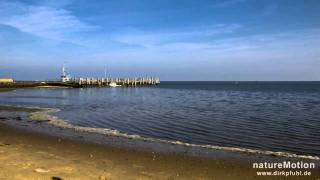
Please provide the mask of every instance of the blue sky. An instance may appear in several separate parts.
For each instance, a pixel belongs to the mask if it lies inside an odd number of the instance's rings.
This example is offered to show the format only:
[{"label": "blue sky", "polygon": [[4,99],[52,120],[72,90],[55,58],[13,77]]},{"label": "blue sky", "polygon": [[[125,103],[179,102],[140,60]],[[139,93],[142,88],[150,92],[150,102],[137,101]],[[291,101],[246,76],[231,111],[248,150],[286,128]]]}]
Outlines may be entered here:
[{"label": "blue sky", "polygon": [[106,67],[109,76],[115,77],[152,75],[159,76],[163,80],[320,80],[320,1],[316,0],[228,0],[224,1],[214,0],[118,0],[111,1],[89,0],[47,0],[43,1],[31,0],[0,0],[0,76],[12,77],[19,79],[51,79],[58,78],[62,64],[65,63],[71,76],[85,76],[96,77],[103,76]]}]

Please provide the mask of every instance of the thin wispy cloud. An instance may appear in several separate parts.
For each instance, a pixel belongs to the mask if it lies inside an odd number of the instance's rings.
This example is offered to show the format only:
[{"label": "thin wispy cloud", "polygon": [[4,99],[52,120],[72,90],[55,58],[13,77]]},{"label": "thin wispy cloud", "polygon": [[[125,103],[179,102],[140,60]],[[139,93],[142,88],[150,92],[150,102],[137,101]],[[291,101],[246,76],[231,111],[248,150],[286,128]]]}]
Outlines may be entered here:
[{"label": "thin wispy cloud", "polygon": [[[197,66],[207,69],[211,67],[214,63],[217,66],[222,66],[226,65],[231,66],[235,65],[241,67],[241,64],[253,64],[258,65],[269,64],[265,68],[270,68],[270,64],[277,66],[276,62],[283,66],[287,65],[291,67],[295,63],[298,65],[303,66],[306,61],[310,64],[316,65],[320,54],[317,49],[320,45],[320,29],[307,30],[295,31],[279,33],[261,34],[238,37],[231,38],[213,39],[207,42],[172,42],[154,45],[143,49],[125,50],[120,50],[117,52],[103,52],[94,54],[93,59],[98,59],[104,61],[105,59],[116,60],[122,59],[124,63],[139,62],[145,58],[152,59],[154,64],[176,64],[176,63],[187,65],[197,64]],[[163,39],[158,34],[154,34],[154,39]],[[120,62],[117,61],[112,64],[117,64]]]},{"label": "thin wispy cloud", "polygon": [[208,41],[208,38],[216,38],[220,36],[233,33],[240,29],[243,26],[239,24],[214,24],[216,25],[211,25],[188,29],[187,28],[179,31],[165,32],[152,32],[137,30],[131,30],[127,32],[123,32],[119,34],[114,35],[113,39],[118,42],[127,44],[136,45],[141,47],[150,48],[154,48],[163,45],[174,43],[181,43],[186,44],[191,41],[191,42],[198,41]]},{"label": "thin wispy cloud", "polygon": [[82,32],[91,31],[97,28],[97,26],[90,25],[80,20],[69,11],[64,9],[58,9],[50,7],[42,6],[26,5],[22,3],[0,3],[0,8],[6,10],[4,11],[9,12],[6,16],[0,19],[0,24],[11,26],[20,30],[21,31],[35,35],[41,37],[49,39],[67,41],[73,41],[68,39],[73,33],[77,33]]},{"label": "thin wispy cloud", "polygon": [[244,54],[248,51],[262,50],[267,51],[271,49],[276,49],[281,48],[286,49],[294,47],[309,46],[315,47],[316,45],[320,45],[320,29],[310,29],[277,33],[271,33],[230,37],[221,38],[220,36],[236,32],[242,26],[238,25],[225,26],[227,25],[219,25],[216,27],[224,27],[204,31],[200,31],[164,33],[135,33],[137,34],[129,33],[128,35],[124,34],[120,36],[115,36],[116,40],[123,43],[138,45],[147,48],[142,50],[144,51],[149,50],[153,52],[163,53],[164,52],[186,53],[190,52],[205,53],[213,53],[241,52]]},{"label": "thin wispy cloud", "polygon": [[213,7],[222,8],[220,7],[225,7],[233,5],[240,3],[246,2],[248,0],[226,0],[224,1],[220,1],[214,4]]}]

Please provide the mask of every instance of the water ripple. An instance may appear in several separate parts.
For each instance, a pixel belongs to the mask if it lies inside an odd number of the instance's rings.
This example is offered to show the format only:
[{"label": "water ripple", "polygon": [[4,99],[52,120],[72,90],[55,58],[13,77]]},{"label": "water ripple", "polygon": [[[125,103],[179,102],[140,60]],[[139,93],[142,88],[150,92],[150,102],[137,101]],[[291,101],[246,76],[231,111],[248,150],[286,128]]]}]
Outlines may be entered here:
[{"label": "water ripple", "polygon": [[242,147],[278,151],[282,150],[295,153],[316,155],[320,155],[320,83],[303,84],[299,83],[264,83],[260,84],[248,83],[228,84],[220,83],[209,83],[188,82],[184,83],[165,83],[155,88],[116,88],[65,89],[47,90],[34,89],[0,93],[0,104],[14,104],[45,107],[53,107],[61,109],[56,115],[76,125],[83,126],[115,129],[130,134],[135,134],[162,139],[167,139],[191,143],[209,145],[220,145],[230,147]]}]

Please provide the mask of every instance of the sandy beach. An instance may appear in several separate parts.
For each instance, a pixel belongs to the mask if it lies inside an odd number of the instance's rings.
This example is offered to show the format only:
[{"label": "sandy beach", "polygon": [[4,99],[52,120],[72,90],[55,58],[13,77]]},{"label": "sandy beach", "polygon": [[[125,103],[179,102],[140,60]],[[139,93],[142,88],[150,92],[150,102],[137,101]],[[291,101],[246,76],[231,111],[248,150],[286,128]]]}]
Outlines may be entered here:
[{"label": "sandy beach", "polygon": [[142,152],[123,149],[82,142],[63,139],[56,137],[47,136],[15,129],[2,125],[0,129],[0,179],[49,179],[53,177],[59,177],[63,179],[236,179],[254,179],[253,173],[248,172],[249,168],[247,169],[240,165],[215,160],[196,158],[181,155],[169,154],[155,154],[151,152]]},{"label": "sandy beach", "polygon": [[[117,145],[121,140],[114,140],[119,137],[103,137],[103,141],[110,141],[106,144],[96,143],[79,135],[79,133],[75,131],[76,136],[72,135],[66,136],[63,134],[68,134],[67,130],[60,129],[59,133],[49,132],[55,128],[50,125],[48,126],[46,121],[39,123],[40,122],[22,121],[25,117],[19,113],[23,112],[28,113],[36,111],[28,108],[14,107],[9,107],[1,106],[1,113],[10,112],[11,115],[3,114],[0,119],[0,179],[50,179],[54,178],[69,179],[168,179],[213,179],[230,180],[237,179],[241,180],[258,179],[277,179],[286,178],[281,176],[271,177],[269,176],[259,177],[255,174],[257,170],[252,168],[252,163],[255,162],[289,160],[276,157],[268,157],[235,153],[235,156],[213,156],[209,157],[193,156],[187,153],[175,152],[174,149],[179,149],[179,146],[172,146],[170,151],[154,151],[149,148],[137,148],[134,146],[114,146],[112,142]],[[311,170],[313,176],[303,177],[299,177],[291,176],[286,179],[315,179],[319,177],[319,168]],[[128,144],[135,140],[128,140],[123,143]]]}]

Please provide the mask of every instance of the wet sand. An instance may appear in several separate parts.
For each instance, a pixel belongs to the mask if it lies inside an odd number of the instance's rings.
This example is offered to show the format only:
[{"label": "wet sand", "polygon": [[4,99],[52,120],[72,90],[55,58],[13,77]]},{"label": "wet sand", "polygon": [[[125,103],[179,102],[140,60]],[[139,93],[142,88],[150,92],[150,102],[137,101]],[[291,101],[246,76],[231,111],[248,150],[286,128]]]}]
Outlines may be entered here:
[{"label": "wet sand", "polygon": [[[320,168],[312,169],[312,177],[281,177],[277,176],[273,177],[256,177],[256,170],[252,168],[252,162],[277,161],[284,161],[278,157],[262,157],[254,156],[249,159],[246,155],[223,157],[219,156],[211,157],[201,157],[191,156],[187,154],[169,152],[160,152],[136,148],[128,148],[90,142],[69,137],[64,137],[58,134],[42,133],[31,128],[36,125],[30,123],[25,125],[21,121],[20,116],[7,118],[2,116],[0,120],[0,179],[52,179],[52,177],[59,177],[62,179],[161,179],[211,179],[225,180],[275,179],[316,179],[320,177]],[[17,108],[10,108],[1,110],[4,111],[27,111],[27,109]],[[14,122],[23,124],[23,129],[6,122]],[[37,123],[40,129],[47,129],[43,125]]]},{"label": "wet sand", "polygon": [[[0,179],[49,179],[54,176],[64,179],[213,179],[217,178],[222,179],[239,179],[239,175],[244,175],[242,167],[235,164],[231,165],[223,162],[172,154],[158,154],[122,149],[72,140],[68,140],[15,129],[4,125],[0,127]],[[254,174],[246,172],[242,179],[247,179]]]},{"label": "wet sand", "polygon": [[0,92],[3,92],[15,90],[15,88],[0,88]]}]

